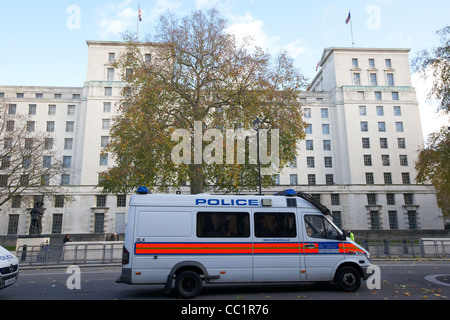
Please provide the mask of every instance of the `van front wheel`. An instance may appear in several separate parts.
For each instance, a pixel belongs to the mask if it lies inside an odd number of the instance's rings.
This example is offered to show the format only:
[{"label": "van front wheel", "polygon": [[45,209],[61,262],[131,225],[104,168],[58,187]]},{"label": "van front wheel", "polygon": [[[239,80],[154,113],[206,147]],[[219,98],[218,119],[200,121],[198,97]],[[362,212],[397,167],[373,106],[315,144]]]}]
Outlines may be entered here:
[{"label": "van front wheel", "polygon": [[188,270],[189,271],[184,271],[179,274],[176,278],[175,287],[177,294],[181,297],[186,299],[190,299],[196,297],[201,292],[202,288],[202,281],[199,274],[197,272]]},{"label": "van front wheel", "polygon": [[335,279],[335,283],[339,290],[349,292],[354,292],[358,290],[361,284],[361,277],[358,271],[354,268],[349,266],[344,266],[346,267],[341,268],[336,275]]}]

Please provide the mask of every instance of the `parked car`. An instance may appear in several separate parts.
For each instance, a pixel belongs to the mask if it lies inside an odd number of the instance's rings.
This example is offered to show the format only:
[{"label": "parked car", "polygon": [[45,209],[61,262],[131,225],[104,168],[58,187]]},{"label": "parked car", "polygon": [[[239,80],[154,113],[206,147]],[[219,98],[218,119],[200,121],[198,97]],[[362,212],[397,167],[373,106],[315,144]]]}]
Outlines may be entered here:
[{"label": "parked car", "polygon": [[0,246],[0,289],[5,288],[15,283],[17,280],[19,272],[19,263],[17,257],[12,254],[11,252]]}]

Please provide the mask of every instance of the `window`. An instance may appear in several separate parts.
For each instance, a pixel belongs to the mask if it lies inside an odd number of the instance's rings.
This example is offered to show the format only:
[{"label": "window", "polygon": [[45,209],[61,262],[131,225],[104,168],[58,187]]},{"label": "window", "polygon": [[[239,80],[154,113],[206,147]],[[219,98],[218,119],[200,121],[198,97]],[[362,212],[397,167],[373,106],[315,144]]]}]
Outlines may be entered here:
[{"label": "window", "polygon": [[149,62],[147,63],[151,62],[151,54],[150,53],[146,53],[145,56],[145,62]]},{"label": "window", "polygon": [[36,99],[43,99],[43,93],[36,93],[35,95]]},{"label": "window", "polygon": [[372,172],[366,172],[365,175],[366,180],[366,184],[374,184],[374,177]]},{"label": "window", "polygon": [[111,102],[104,102],[103,105],[103,112],[106,113],[110,113],[111,111]]},{"label": "window", "polygon": [[106,147],[109,142],[109,136],[101,136],[101,147]]},{"label": "window", "polygon": [[331,205],[340,205],[340,195],[338,194],[331,194]]},{"label": "window", "polygon": [[321,111],[321,118],[326,119],[324,118],[328,118],[328,109],[326,108],[322,108]]},{"label": "window", "polygon": [[68,105],[67,110],[67,115],[75,115],[75,110],[76,106],[74,105]]},{"label": "window", "polygon": [[405,184],[410,184],[410,176],[408,172],[400,174],[402,175],[402,183]]},{"label": "window", "polygon": [[9,120],[7,121],[6,122],[6,130],[7,132],[11,132],[14,131],[14,127],[15,123],[14,120]]},{"label": "window", "polygon": [[395,124],[396,128],[396,132],[403,132],[403,123],[401,122],[396,122]]},{"label": "window", "polygon": [[358,59],[356,58],[352,58],[352,67],[357,68],[358,66]]},{"label": "window", "polygon": [[407,194],[403,194],[404,200],[404,204],[407,205],[414,205],[414,194],[409,193]]},{"label": "window", "polygon": [[330,129],[329,124],[322,124],[322,133],[325,134],[330,134]]},{"label": "window", "polygon": [[389,172],[385,172],[384,174],[383,172],[384,183],[388,185],[391,185],[392,183],[392,174]]},{"label": "window", "polygon": [[384,114],[384,110],[383,106],[377,106],[376,109],[377,116],[383,116]]},{"label": "window", "polygon": [[52,233],[55,234],[60,234],[62,231],[62,224],[63,214],[53,214],[52,229]]},{"label": "window", "polygon": [[29,107],[28,114],[31,115],[36,115],[36,110],[37,106],[34,104],[30,104]]},{"label": "window", "polygon": [[293,238],[297,236],[296,228],[295,213],[273,212],[256,212],[254,216],[255,230],[255,236],[258,238]]},{"label": "window", "polygon": [[304,110],[304,114],[305,118],[311,118],[311,108],[305,108]]},{"label": "window", "polygon": [[374,68],[375,68],[375,62],[373,58],[371,58],[367,61],[369,61],[369,67]]},{"label": "window", "polygon": [[314,150],[313,141],[314,140],[307,140],[305,141],[306,145],[306,150]]},{"label": "window", "polygon": [[108,164],[108,154],[102,154],[104,155],[100,155],[100,166],[107,166]]},{"label": "window", "polygon": [[51,166],[52,161],[52,157],[50,156],[44,156],[43,159],[43,167],[46,168],[50,168]]},{"label": "window", "polygon": [[109,53],[108,56],[108,61],[110,62],[114,62],[115,60],[115,53]]},{"label": "window", "polygon": [[54,94],[54,98],[57,99],[62,99],[62,94]]},{"label": "window", "polygon": [[398,229],[398,222],[397,211],[391,210],[389,211],[388,212],[389,226],[391,230],[395,230]]},{"label": "window", "polygon": [[289,161],[289,168],[297,168],[297,158],[295,157],[293,161]]},{"label": "window", "polygon": [[414,210],[408,210],[407,214],[408,216],[408,225],[409,229],[414,229],[412,230],[418,229],[417,212]]},{"label": "window", "polygon": [[364,165],[367,166],[372,166],[372,162],[371,155],[363,155]]},{"label": "window", "polygon": [[96,198],[96,207],[106,207],[106,197],[108,196],[104,195],[97,195]]},{"label": "window", "polygon": [[63,208],[64,206],[64,195],[56,195],[55,198],[55,208]]},{"label": "window", "polygon": [[71,168],[71,156],[63,156],[63,168]]},{"label": "window", "polygon": [[103,233],[104,231],[104,213],[95,213],[94,220],[94,233]]},{"label": "window", "polygon": [[378,131],[381,132],[385,132],[386,130],[385,122],[378,122]]},{"label": "window", "polygon": [[395,194],[388,193],[390,194],[386,194],[386,199],[387,205],[395,205]]},{"label": "window", "polygon": [[381,155],[382,159],[382,165],[385,166],[390,166],[390,156],[388,155]]},{"label": "window", "polygon": [[306,234],[311,238],[334,239],[338,238],[339,233],[336,229],[325,217],[317,215],[305,215],[304,219],[305,223]]},{"label": "window", "polygon": [[360,77],[360,73],[353,73],[353,85],[359,86],[360,85],[361,85]]},{"label": "window", "polygon": [[358,91],[357,93],[359,101],[360,100],[365,100],[365,98],[364,91]]},{"label": "window", "polygon": [[26,128],[27,132],[34,132],[35,130],[35,121],[27,121],[27,126]]},{"label": "window", "polygon": [[29,150],[33,149],[33,145],[34,139],[32,138],[25,138],[25,146],[24,144],[25,149]]},{"label": "window", "polygon": [[70,183],[70,174],[62,174],[61,177],[61,185],[64,186],[69,185]]},{"label": "window", "polygon": [[399,93],[397,92],[392,92],[392,100],[399,100]]},{"label": "window", "polygon": [[315,166],[315,161],[313,156],[310,156],[306,158],[307,164],[307,168],[314,168]]},{"label": "window", "polygon": [[127,196],[125,195],[117,195],[117,202],[116,206],[119,207],[126,207],[126,200]]},{"label": "window", "polygon": [[54,132],[55,124],[55,122],[53,121],[47,121],[46,131],[49,132]]},{"label": "window", "polygon": [[366,194],[367,200],[367,204],[370,205],[376,205],[377,203],[377,199],[376,194],[370,193],[372,194]]},{"label": "window", "polygon": [[332,174],[325,174],[325,177],[326,185],[334,185],[334,175]]},{"label": "window", "polygon": [[10,214],[9,216],[7,234],[10,235],[17,234],[19,221],[19,214]]},{"label": "window", "polygon": [[377,74],[373,73],[371,73],[370,76],[370,85],[375,86],[377,86],[378,85],[377,80]]},{"label": "window", "polygon": [[371,148],[370,147],[370,138],[362,138],[362,148],[367,149]]},{"label": "window", "polygon": [[16,114],[16,110],[17,108],[16,104],[9,104],[8,107],[8,114],[12,115]]},{"label": "window", "polygon": [[71,150],[73,146],[73,138],[65,138],[64,141],[64,149],[67,150]]},{"label": "window", "polygon": [[315,174],[308,174],[308,185],[316,185],[316,178]]},{"label": "window", "polygon": [[107,68],[107,81],[114,81],[114,68]]},{"label": "window", "polygon": [[367,132],[368,130],[368,122],[366,121],[361,121],[360,123],[360,127],[362,132]]},{"label": "window", "polygon": [[16,93],[16,98],[24,98],[24,93]]},{"label": "window", "polygon": [[228,237],[247,238],[250,236],[250,227],[249,212],[197,212],[197,237],[202,238],[208,237],[217,238],[230,238]]},{"label": "window", "polygon": [[398,148],[401,149],[405,149],[406,147],[405,138],[397,138]]},{"label": "window", "polygon": [[394,86],[394,75],[392,74],[387,74],[387,82],[388,86]]},{"label": "window", "polygon": [[66,132],[74,132],[74,122],[72,121],[66,121]]},{"label": "window", "polygon": [[387,138],[380,138],[380,148],[385,149],[389,148],[388,147],[388,143]]},{"label": "window", "polygon": [[82,98],[81,97],[80,94],[73,94],[72,97],[72,99],[78,100]]},{"label": "window", "polygon": [[[11,156],[7,155],[3,156],[2,155],[1,161],[1,165],[0,169],[9,168],[11,163]],[[5,184],[2,184],[2,186],[6,186],[6,182]]]},{"label": "window", "polygon": [[401,107],[399,106],[394,106],[393,108],[394,112],[394,116],[400,116],[402,115],[401,111]]},{"label": "window", "polygon": [[379,230],[380,228],[379,211],[370,211],[370,226],[371,230]]},{"label": "window", "polygon": [[53,148],[53,138],[45,138],[44,146],[45,150],[52,150]]},{"label": "window", "polygon": [[332,157],[327,157],[329,156],[325,157],[324,158],[324,162],[325,168],[332,168]]},{"label": "window", "polygon": [[105,130],[109,130],[110,128],[110,119],[102,119],[102,129]]},{"label": "window", "polygon": [[359,115],[361,116],[365,116],[367,115],[366,106],[359,106]]},{"label": "window", "polygon": [[329,140],[323,140],[323,150],[327,151],[331,150],[331,141]]},{"label": "window", "polygon": [[20,208],[21,206],[22,198],[23,197],[19,195],[17,196],[13,196],[12,201],[12,208]]},{"label": "window", "polygon": [[8,175],[0,175],[0,187],[6,187],[8,182]]},{"label": "window", "polygon": [[112,87],[105,87],[105,96],[112,96]]},{"label": "window", "polygon": [[296,174],[290,174],[290,185],[297,185],[298,183],[298,175]]},{"label": "window", "polygon": [[308,134],[312,134],[312,124],[307,124],[307,127],[305,129],[305,133]]},{"label": "window", "polygon": [[374,92],[374,96],[375,100],[382,100],[382,96],[381,92]]},{"label": "window", "polygon": [[55,115],[56,113],[56,105],[48,105],[48,115]]},{"label": "window", "polygon": [[403,166],[408,166],[408,162],[407,155],[399,155],[400,165]]},{"label": "window", "polygon": [[386,68],[391,68],[392,66],[391,59],[385,59],[385,62]]}]

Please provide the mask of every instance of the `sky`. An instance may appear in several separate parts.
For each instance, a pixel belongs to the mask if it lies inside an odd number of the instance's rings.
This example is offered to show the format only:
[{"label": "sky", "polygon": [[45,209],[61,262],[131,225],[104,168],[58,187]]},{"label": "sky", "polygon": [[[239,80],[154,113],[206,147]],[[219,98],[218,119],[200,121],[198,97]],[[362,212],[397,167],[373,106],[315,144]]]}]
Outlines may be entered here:
[{"label": "sky", "polygon": [[[312,80],[316,73],[316,66],[325,47],[352,47],[352,30],[354,46],[365,48],[411,48],[410,59],[423,49],[429,49],[440,44],[436,31],[450,24],[450,0],[317,0],[313,1],[299,0],[84,0],[13,0],[0,0],[0,33],[1,39],[0,62],[0,85],[65,86],[82,87],[86,78],[87,56],[86,40],[107,40],[120,41],[122,32],[137,32],[138,26],[140,38],[153,31],[160,15],[170,10],[180,17],[188,15],[195,9],[206,10],[215,6],[228,22],[228,30],[240,37],[250,34],[258,46],[272,54],[276,54],[281,50],[286,50],[306,77]],[[448,116],[438,118],[431,103],[426,101],[426,87],[431,85],[413,75],[413,83],[416,88],[420,107],[424,137],[442,124],[448,123]],[[137,23],[138,7],[141,11],[142,22]],[[351,11],[351,24],[345,21]]]}]

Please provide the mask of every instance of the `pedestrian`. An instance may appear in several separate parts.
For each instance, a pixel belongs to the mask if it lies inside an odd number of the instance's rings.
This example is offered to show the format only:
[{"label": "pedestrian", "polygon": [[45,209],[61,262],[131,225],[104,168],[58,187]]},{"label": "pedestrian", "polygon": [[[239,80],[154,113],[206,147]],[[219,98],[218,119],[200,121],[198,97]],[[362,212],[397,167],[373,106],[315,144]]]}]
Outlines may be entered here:
[{"label": "pedestrian", "polygon": [[71,240],[69,234],[66,234],[63,240],[63,242],[64,244],[68,242],[69,242],[73,241]]},{"label": "pedestrian", "polygon": [[348,234],[349,238],[353,241],[355,241],[354,234],[350,231],[352,230],[348,229]]}]

